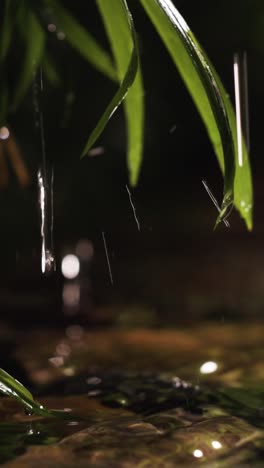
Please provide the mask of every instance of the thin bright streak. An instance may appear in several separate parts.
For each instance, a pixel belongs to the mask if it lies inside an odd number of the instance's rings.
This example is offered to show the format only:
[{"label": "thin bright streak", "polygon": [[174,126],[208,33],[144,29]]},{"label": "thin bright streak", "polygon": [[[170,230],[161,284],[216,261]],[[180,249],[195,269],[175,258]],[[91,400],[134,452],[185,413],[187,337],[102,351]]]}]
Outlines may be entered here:
[{"label": "thin bright streak", "polygon": [[41,235],[42,239],[41,260],[41,265],[42,273],[45,273],[46,263],[46,256],[45,235],[45,191],[42,174],[40,170],[38,172],[39,196],[41,198],[39,199],[41,214]]},{"label": "thin bright streak", "polygon": [[244,100],[244,110],[245,134],[246,138],[247,150],[250,151],[250,138],[249,117],[249,106],[248,85],[248,71],[247,54],[248,53],[244,52],[243,57],[243,72],[244,84],[243,88],[244,96],[243,94]]},{"label": "thin bright streak", "polygon": [[109,258],[107,246],[104,232],[102,232],[102,236],[104,245],[105,252],[108,266],[109,274],[111,283],[113,286],[113,279],[111,267],[110,260]]},{"label": "thin bright streak", "polygon": [[[221,210],[221,209],[216,199],[211,191],[208,186],[205,180],[202,180],[202,183],[210,198],[220,214]],[[230,226],[229,222],[224,217],[223,221],[225,225],[225,226],[229,228]]]},{"label": "thin bright streak", "polygon": [[242,134],[242,130],[241,109],[241,105],[240,94],[241,92],[239,74],[239,59],[237,54],[235,54],[234,59],[234,78],[235,96],[236,118],[237,137],[238,153],[238,163],[241,168],[243,165],[243,158],[242,139],[243,141]]},{"label": "thin bright streak", "polygon": [[140,224],[138,218],[137,219],[136,209],[133,203],[131,193],[127,185],[126,184],[126,189],[128,193],[130,204],[132,208],[134,216],[135,221],[137,225],[138,231],[140,231]]}]

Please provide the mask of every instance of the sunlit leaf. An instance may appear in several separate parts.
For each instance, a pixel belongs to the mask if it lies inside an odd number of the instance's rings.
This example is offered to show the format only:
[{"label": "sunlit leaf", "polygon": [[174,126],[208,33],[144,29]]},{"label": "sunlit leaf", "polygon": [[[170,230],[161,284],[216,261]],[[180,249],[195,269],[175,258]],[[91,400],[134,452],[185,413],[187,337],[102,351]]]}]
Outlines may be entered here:
[{"label": "sunlit leaf", "polygon": [[[129,14],[127,7],[124,9],[123,2],[113,0],[109,3],[104,0],[96,0],[100,11],[116,62],[118,73],[118,79],[121,82],[126,72],[130,55],[134,45],[130,27],[134,26],[129,24],[127,17]],[[134,82],[130,89],[124,102],[125,111],[127,126],[128,151],[127,152],[128,164],[131,184],[133,185],[137,182],[142,156],[144,137],[144,102],[142,78],[140,68],[139,68]]]},{"label": "sunlit leaf", "polygon": [[30,9],[26,8],[23,11],[23,18],[19,22],[20,30],[24,43],[25,53],[17,86],[16,87],[13,102],[12,110],[16,110],[16,109],[25,95],[30,85],[33,80],[34,74],[41,62],[44,50],[45,40],[45,34],[38,20],[34,14]]},{"label": "sunlit leaf", "polygon": [[56,20],[58,29],[65,34],[65,40],[76,50],[80,53],[80,55],[98,70],[112,80],[117,81],[116,71],[109,55],[100,45],[95,39],[59,2],[53,1],[48,1]]},{"label": "sunlit leaf", "polygon": [[[170,0],[140,0],[143,6],[161,37],[173,60],[202,118],[224,174],[224,195],[221,212],[218,220],[223,219],[232,205],[234,199],[236,206],[250,229],[252,225],[251,212],[252,202],[250,202],[252,193],[250,171],[247,155],[246,162],[242,168],[237,168],[235,163],[236,157],[236,129],[234,125],[234,116],[231,104],[218,78],[194,36],[183,18]],[[242,207],[244,201],[248,211]]]},{"label": "sunlit leaf", "polygon": [[107,107],[99,121],[89,137],[82,154],[82,157],[86,155],[100,135],[104,129],[110,118],[126,96],[128,91],[132,85],[134,81],[137,74],[138,68],[138,52],[136,42],[135,34],[132,21],[132,18],[127,8],[125,0],[113,0],[111,3],[114,8],[115,12],[123,9],[123,13],[121,13],[126,15],[128,27],[130,28],[133,39],[133,44],[134,44],[127,70],[118,90]]}]

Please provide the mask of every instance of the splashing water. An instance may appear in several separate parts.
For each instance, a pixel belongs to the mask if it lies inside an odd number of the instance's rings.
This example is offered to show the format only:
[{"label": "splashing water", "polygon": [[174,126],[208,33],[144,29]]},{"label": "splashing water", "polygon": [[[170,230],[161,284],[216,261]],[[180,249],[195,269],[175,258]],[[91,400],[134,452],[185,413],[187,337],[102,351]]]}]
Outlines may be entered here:
[{"label": "splashing water", "polygon": [[41,267],[42,273],[52,273],[55,269],[55,258],[53,252],[53,196],[53,192],[52,188],[53,182],[53,170],[52,172],[51,183],[50,187],[46,185],[45,178],[42,169],[39,169],[38,174],[39,199],[39,203],[41,216],[41,239],[42,243],[41,250]]},{"label": "splashing water", "polygon": [[40,143],[41,160],[37,175],[38,183],[39,203],[41,222],[41,269],[43,274],[49,274],[55,271],[56,267],[53,246],[53,193],[54,173],[53,168],[48,166],[46,155],[43,118],[43,115],[41,107],[41,98],[43,94],[43,88],[42,69],[37,73],[35,72],[33,93],[33,99],[35,118],[35,126],[38,139]]}]

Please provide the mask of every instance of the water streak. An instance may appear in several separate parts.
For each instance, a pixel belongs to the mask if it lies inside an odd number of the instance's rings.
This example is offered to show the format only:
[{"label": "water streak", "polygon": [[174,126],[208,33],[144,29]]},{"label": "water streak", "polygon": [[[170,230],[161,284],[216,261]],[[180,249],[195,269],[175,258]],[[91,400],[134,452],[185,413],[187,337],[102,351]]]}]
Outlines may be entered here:
[{"label": "water streak", "polygon": [[243,136],[244,134],[246,145],[249,152],[250,146],[249,116],[248,91],[248,82],[247,59],[247,55],[245,52],[241,55],[237,53],[234,56],[234,80],[235,96],[236,118],[237,135],[238,157],[238,163],[240,167],[243,165]]},{"label": "water streak", "polygon": [[[212,192],[209,188],[206,181],[204,180],[202,180],[202,183],[210,198],[220,214],[221,210],[221,209],[217,201]],[[224,223],[226,227],[230,227],[230,225],[226,218],[226,216],[223,220]]]},{"label": "water streak", "polygon": [[104,232],[102,232],[102,236],[104,245],[105,253],[108,267],[110,279],[112,286],[113,284],[113,278],[111,266],[109,257],[108,250],[107,246]]},{"label": "water streak", "polygon": [[[41,269],[43,274],[53,272],[55,269],[55,259],[53,251],[53,202],[47,198],[53,198],[53,192],[52,188],[49,189],[45,184],[45,180],[41,169],[39,169],[38,172],[39,204],[40,208],[41,222],[41,239],[42,243],[41,248]],[[53,175],[52,177],[52,185],[53,183]],[[50,217],[50,220],[47,219]]]},{"label": "water streak", "polygon": [[132,197],[131,193],[128,187],[128,185],[126,185],[126,189],[128,193],[130,204],[132,208],[135,221],[137,225],[137,226],[139,232],[141,230],[139,221],[137,217],[135,205],[133,204]]},{"label": "water streak", "polygon": [[243,145],[242,128],[241,105],[241,99],[240,92],[241,89],[239,73],[239,62],[237,54],[235,54],[234,59],[234,77],[235,97],[236,117],[237,139],[238,162],[239,166],[242,167],[243,165]]},{"label": "water streak", "polygon": [[43,93],[43,84],[42,71],[40,68],[40,71],[35,73],[33,93],[33,100],[35,116],[35,124],[37,136],[40,143],[41,162],[40,163],[37,175],[38,181],[39,203],[41,222],[41,269],[43,274],[48,274],[56,270],[55,257],[53,247],[53,226],[54,222],[53,205],[53,194],[54,172],[52,167],[47,162],[46,154],[44,130],[43,115],[41,105],[41,100]]}]

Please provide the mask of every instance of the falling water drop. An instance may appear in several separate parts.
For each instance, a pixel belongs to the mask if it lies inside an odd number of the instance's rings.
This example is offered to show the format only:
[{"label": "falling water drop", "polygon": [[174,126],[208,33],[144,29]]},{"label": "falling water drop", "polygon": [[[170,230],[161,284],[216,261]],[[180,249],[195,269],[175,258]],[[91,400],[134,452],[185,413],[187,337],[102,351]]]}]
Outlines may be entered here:
[{"label": "falling water drop", "polygon": [[52,165],[47,160],[46,155],[44,131],[43,116],[41,103],[43,95],[43,86],[42,71],[40,68],[40,71],[35,73],[33,93],[33,99],[35,118],[35,125],[41,159],[37,175],[38,179],[39,202],[41,225],[41,269],[43,274],[49,274],[55,271],[56,267],[55,258],[53,247],[53,193],[54,173]]}]

